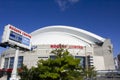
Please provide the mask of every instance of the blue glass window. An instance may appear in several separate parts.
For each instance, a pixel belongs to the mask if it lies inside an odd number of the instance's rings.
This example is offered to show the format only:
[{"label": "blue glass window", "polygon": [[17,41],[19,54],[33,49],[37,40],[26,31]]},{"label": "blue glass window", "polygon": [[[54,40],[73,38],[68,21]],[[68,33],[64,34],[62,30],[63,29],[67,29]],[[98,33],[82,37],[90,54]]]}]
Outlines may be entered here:
[{"label": "blue glass window", "polygon": [[10,61],[9,68],[13,68],[14,61],[14,57],[10,57]]},{"label": "blue glass window", "polygon": [[54,55],[50,55],[50,59],[56,59],[56,56]]},{"label": "blue glass window", "polygon": [[18,68],[21,68],[23,64],[23,56],[19,56],[18,61]]},{"label": "blue glass window", "polygon": [[[18,59],[18,63],[17,67],[20,68],[22,67],[23,63],[23,56],[19,56]],[[14,57],[10,57],[10,61],[9,68],[13,68],[14,61]]]},{"label": "blue glass window", "polygon": [[75,58],[80,59],[80,64],[78,64],[84,68],[85,68],[85,57],[83,56],[75,56]]},{"label": "blue glass window", "polygon": [[8,68],[8,64],[9,58],[5,58],[4,67],[5,69]]}]

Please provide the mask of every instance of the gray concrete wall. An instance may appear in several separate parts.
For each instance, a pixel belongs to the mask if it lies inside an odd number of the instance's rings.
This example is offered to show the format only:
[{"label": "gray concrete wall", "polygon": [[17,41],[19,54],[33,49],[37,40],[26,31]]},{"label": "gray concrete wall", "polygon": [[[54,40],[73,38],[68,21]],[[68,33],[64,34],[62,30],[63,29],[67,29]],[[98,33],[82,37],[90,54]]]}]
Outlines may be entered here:
[{"label": "gray concrete wall", "polygon": [[95,45],[94,50],[94,55],[97,56],[103,56],[104,57],[104,61],[105,69],[107,70],[111,69],[114,70],[115,68],[114,60],[113,53],[113,46],[110,40],[108,39],[106,39],[104,43],[100,46],[99,45]]}]

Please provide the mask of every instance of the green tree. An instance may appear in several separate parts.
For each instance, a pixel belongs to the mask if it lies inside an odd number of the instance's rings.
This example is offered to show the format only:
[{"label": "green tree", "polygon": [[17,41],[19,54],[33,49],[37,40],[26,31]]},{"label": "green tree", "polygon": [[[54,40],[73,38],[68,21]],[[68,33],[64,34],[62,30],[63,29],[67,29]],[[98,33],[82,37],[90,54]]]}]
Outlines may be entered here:
[{"label": "green tree", "polygon": [[96,78],[97,73],[96,72],[94,69],[96,68],[92,67],[88,67],[87,69],[85,68],[84,67],[83,71],[84,69],[83,74],[85,78],[90,78],[91,79]]},{"label": "green tree", "polygon": [[54,54],[56,58],[54,59],[50,59],[50,58],[47,60],[39,60],[38,63],[38,71],[42,72],[39,74],[39,77],[43,80],[49,80],[47,79],[52,80],[73,80],[78,77],[77,75],[77,77],[72,74],[73,73],[81,73],[82,71],[81,65],[80,67],[79,65],[80,61],[79,59],[75,59],[72,55],[69,54],[68,50],[66,50],[61,48],[59,49],[54,50],[50,53]]},{"label": "green tree", "polygon": [[80,63],[80,59],[75,59],[68,51],[68,50],[60,48],[58,49],[54,49],[56,50],[51,51],[51,54],[54,54],[55,58],[54,59],[50,58],[46,60],[39,60],[37,64],[37,67],[33,67],[29,69],[25,66],[23,66],[23,68],[21,72],[19,74],[21,78],[21,80],[83,80],[84,76],[85,78],[87,74],[90,77],[92,77],[92,71],[94,71],[94,68],[87,69],[87,70],[83,68],[79,65]]},{"label": "green tree", "polygon": [[37,68],[33,67],[29,69],[29,67],[28,69],[26,65],[24,65],[19,69],[18,70],[18,75],[19,75],[21,79],[19,80],[39,80],[39,75],[38,77],[39,73],[39,71],[38,73]]}]

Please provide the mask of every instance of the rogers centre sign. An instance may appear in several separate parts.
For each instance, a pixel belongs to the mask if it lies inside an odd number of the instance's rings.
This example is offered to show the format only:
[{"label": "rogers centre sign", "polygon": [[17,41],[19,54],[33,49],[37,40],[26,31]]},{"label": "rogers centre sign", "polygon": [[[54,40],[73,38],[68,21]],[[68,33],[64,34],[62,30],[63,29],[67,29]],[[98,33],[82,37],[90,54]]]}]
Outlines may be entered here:
[{"label": "rogers centre sign", "polygon": [[75,45],[64,45],[58,44],[60,45],[50,45],[51,48],[63,48],[76,49],[83,49],[83,46]]},{"label": "rogers centre sign", "polygon": [[31,38],[31,37],[32,36],[27,33],[15,27],[11,26],[9,26],[9,30],[10,28],[11,30],[16,32],[17,33],[25,36]]},{"label": "rogers centre sign", "polygon": [[13,26],[9,24],[6,26],[5,27],[2,38],[2,43],[9,43],[9,45],[17,45],[17,46],[22,48],[29,49],[30,51],[31,47],[31,43],[30,45],[31,41],[31,35]]}]

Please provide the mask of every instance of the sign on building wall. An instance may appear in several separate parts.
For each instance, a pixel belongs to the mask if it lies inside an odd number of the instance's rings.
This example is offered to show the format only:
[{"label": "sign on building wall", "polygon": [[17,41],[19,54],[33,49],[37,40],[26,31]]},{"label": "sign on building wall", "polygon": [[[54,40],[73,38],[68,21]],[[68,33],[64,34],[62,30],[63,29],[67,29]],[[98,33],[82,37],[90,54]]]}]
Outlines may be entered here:
[{"label": "sign on building wall", "polygon": [[56,45],[52,44],[54,45],[50,45],[50,48],[63,48],[76,49],[83,49],[83,46],[75,45],[64,45],[58,44],[60,45]]},{"label": "sign on building wall", "polygon": [[2,38],[2,43],[6,43],[7,42],[11,45],[16,45],[23,48],[28,49],[30,50],[31,48],[31,43],[30,45],[31,41],[31,35],[13,26],[9,24],[10,25],[5,26]]}]

